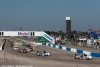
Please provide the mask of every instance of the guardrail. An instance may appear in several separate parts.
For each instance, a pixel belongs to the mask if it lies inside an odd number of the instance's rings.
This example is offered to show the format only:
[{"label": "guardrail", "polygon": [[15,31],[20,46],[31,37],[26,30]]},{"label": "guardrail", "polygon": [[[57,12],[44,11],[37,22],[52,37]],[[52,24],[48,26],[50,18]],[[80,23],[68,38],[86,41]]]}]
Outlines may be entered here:
[{"label": "guardrail", "polygon": [[3,42],[0,47],[0,50],[4,50],[4,45],[5,47],[6,40],[4,38]]},{"label": "guardrail", "polygon": [[6,40],[4,38],[4,41],[2,45],[2,50],[4,50],[4,45],[5,47]]},{"label": "guardrail", "polygon": [[87,51],[83,50],[76,49],[74,48],[66,47],[58,45],[48,44],[42,43],[43,46],[47,46],[60,49],[63,50],[70,51],[76,53],[84,53],[88,55],[90,55],[94,57],[100,58],[100,53]]}]

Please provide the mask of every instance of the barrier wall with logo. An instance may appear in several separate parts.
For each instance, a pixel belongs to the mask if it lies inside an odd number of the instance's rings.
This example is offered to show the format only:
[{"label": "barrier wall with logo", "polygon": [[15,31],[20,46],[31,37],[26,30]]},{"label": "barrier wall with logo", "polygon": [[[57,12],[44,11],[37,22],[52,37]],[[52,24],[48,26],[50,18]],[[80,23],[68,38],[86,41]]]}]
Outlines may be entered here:
[{"label": "barrier wall with logo", "polygon": [[90,55],[94,57],[100,58],[100,53],[87,51],[83,50],[79,50],[79,49],[72,48],[61,46],[50,44],[48,44],[42,43],[43,46],[47,46],[60,49],[63,50],[64,50],[76,53],[84,53],[88,55]]},{"label": "barrier wall with logo", "polygon": [[0,31],[1,35],[0,33],[0,36],[6,36],[4,37],[11,36],[41,36],[48,40],[49,41],[53,44],[55,44],[55,38],[52,37],[46,33],[42,31]]}]

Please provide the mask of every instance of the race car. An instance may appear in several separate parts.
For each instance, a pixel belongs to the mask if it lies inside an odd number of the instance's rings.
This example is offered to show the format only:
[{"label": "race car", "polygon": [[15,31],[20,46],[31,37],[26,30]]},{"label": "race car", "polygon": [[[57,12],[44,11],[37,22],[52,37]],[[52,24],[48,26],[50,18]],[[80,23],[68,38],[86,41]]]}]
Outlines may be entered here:
[{"label": "race car", "polygon": [[35,51],[34,47],[28,47],[31,51]]},{"label": "race car", "polygon": [[27,53],[29,52],[25,49],[21,49],[23,48],[17,50],[19,51],[17,52],[22,53]]},{"label": "race car", "polygon": [[92,60],[94,58],[92,56],[82,53],[81,54],[77,53],[76,53],[74,57],[75,59],[86,60]]},{"label": "race car", "polygon": [[43,50],[44,51],[37,51],[37,56],[51,56],[50,53]]},{"label": "race car", "polygon": [[31,52],[31,49],[30,49],[26,47],[27,48],[23,48],[28,52]]},{"label": "race car", "polygon": [[13,50],[18,51],[19,47],[17,46],[13,46]]}]

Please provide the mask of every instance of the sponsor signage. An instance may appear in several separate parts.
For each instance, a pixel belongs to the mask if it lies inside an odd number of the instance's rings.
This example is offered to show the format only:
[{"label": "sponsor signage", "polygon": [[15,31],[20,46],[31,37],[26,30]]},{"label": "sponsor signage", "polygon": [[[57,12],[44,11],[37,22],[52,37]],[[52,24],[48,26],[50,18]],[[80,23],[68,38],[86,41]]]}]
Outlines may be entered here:
[{"label": "sponsor signage", "polygon": [[53,40],[49,35],[45,34],[43,36],[50,41],[53,42]]},{"label": "sponsor signage", "polygon": [[41,42],[45,42],[46,40],[44,37],[40,36],[39,38],[38,36],[38,41]]},{"label": "sponsor signage", "polygon": [[29,36],[31,34],[28,32],[18,32],[18,36]]}]

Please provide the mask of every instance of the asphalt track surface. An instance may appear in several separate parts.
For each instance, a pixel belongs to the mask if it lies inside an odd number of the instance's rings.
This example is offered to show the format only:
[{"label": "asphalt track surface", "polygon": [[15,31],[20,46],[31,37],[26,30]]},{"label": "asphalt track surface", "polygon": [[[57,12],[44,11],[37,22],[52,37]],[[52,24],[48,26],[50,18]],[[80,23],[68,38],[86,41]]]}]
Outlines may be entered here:
[{"label": "asphalt track surface", "polygon": [[3,40],[1,38],[0,41],[0,46],[2,44]]},{"label": "asphalt track surface", "polygon": [[[20,65],[19,67],[21,66],[25,66],[29,67],[27,66],[32,67],[100,67],[100,59],[95,58],[92,60],[81,60],[75,59],[73,58],[74,54],[75,53],[68,52],[64,50],[56,49],[51,47],[43,46],[37,46],[35,49],[35,51],[28,53],[19,53],[15,51],[13,51],[12,47],[10,47],[8,43],[6,43],[4,53],[5,51],[4,59],[5,59],[1,65],[15,65],[15,66],[16,67],[16,65]],[[45,51],[50,52],[51,56],[41,57],[43,56],[37,56],[36,53],[37,50],[47,50]]]}]

